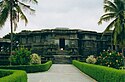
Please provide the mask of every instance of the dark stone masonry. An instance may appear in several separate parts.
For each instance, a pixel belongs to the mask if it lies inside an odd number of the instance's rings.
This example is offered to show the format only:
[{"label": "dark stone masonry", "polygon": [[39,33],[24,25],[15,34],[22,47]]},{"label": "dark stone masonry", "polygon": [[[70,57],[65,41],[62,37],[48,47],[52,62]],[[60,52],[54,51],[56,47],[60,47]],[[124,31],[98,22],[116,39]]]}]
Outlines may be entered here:
[{"label": "dark stone masonry", "polygon": [[68,60],[76,59],[85,58],[89,55],[98,55],[101,51],[109,49],[111,49],[111,32],[106,33],[102,38],[102,33],[98,33],[94,31],[86,31],[77,29],[61,28],[56,28],[54,29],[48,29],[32,31],[26,31],[26,30],[16,34],[15,37],[18,38],[16,42],[18,42],[18,46],[23,46],[29,49],[32,49],[32,52],[35,53],[40,54],[44,61],[45,60],[53,60],[55,64],[61,62],[59,63],[72,62]]}]

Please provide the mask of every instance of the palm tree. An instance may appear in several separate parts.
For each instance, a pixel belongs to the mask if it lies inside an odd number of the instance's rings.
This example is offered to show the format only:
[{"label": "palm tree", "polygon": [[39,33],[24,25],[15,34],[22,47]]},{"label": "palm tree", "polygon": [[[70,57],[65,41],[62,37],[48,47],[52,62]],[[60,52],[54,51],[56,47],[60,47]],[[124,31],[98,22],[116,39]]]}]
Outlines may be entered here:
[{"label": "palm tree", "polygon": [[27,2],[38,3],[37,0],[1,0],[0,3],[0,27],[2,28],[4,25],[7,19],[10,18],[10,22],[11,34],[11,54],[12,56],[13,41],[13,30],[16,30],[17,26],[17,24],[19,21],[19,19],[24,20],[25,24],[29,23],[28,22],[28,19],[27,18],[23,12],[23,10],[30,11],[30,13],[34,13],[36,11],[30,7],[31,6],[26,4],[23,2],[29,3]]},{"label": "palm tree", "polygon": [[104,35],[105,33],[106,32],[112,29],[113,29],[113,35],[112,33],[113,39],[114,44],[118,44],[118,43],[123,45],[124,43],[125,45],[124,39],[125,41],[125,35],[124,37],[125,33],[125,23],[124,25],[125,21],[124,22],[125,18],[125,2],[124,4],[125,1],[123,0],[112,0],[114,1],[110,0],[104,0],[104,8],[105,14],[101,16],[100,20],[99,20],[98,24],[102,24],[102,21],[108,22],[106,21],[110,21],[112,22],[108,25],[103,33]]}]

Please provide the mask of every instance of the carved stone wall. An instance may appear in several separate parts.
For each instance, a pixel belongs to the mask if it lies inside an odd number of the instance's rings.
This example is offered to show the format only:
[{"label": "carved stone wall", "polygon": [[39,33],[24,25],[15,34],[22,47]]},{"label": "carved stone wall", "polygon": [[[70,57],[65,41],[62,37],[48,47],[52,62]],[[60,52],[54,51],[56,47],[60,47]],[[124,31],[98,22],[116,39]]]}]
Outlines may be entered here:
[{"label": "carved stone wall", "polygon": [[[105,50],[111,47],[111,33],[108,33],[106,36],[105,34],[103,39],[101,39],[102,33],[98,33],[93,31],[86,31],[74,29],[45,29],[47,30],[35,31],[23,31],[17,34],[17,38],[18,36],[20,39],[19,41],[20,45],[24,45],[26,47],[31,46],[28,48],[32,48],[33,52],[37,53],[41,55],[60,55],[58,54],[67,55],[80,55],[84,57],[87,57],[89,55],[95,55],[99,53],[101,51],[105,49]],[[60,40],[63,39],[62,43],[64,44],[64,49],[62,48],[60,48]],[[63,54],[62,52],[63,49]]]}]

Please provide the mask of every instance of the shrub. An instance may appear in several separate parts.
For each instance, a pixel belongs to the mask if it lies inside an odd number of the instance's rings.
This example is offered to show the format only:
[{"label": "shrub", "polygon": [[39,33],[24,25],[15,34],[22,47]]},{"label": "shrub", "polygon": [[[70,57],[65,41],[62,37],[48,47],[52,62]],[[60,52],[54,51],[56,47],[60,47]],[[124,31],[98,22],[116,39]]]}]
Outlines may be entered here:
[{"label": "shrub", "polygon": [[13,54],[13,55],[10,56],[10,60],[11,64],[16,65],[26,65],[30,64],[30,59],[31,61],[30,54],[31,56],[31,51],[30,51],[26,48],[19,48],[21,49],[16,49]]},{"label": "shrub", "polygon": [[87,63],[94,64],[96,63],[96,57],[95,59],[93,55],[91,55],[89,56],[88,57],[86,60]]},{"label": "shrub", "polygon": [[0,69],[0,75],[1,79],[0,77],[0,82],[27,82],[27,75],[25,71],[15,70],[8,70]]},{"label": "shrub", "polygon": [[8,71],[10,72],[6,72],[5,70],[0,69],[0,78],[3,77],[7,76],[13,73],[14,72]]},{"label": "shrub", "polygon": [[74,60],[72,63],[74,64],[72,65],[74,65],[83,72],[90,76],[99,82],[125,82],[125,71],[121,70],[118,70],[116,69],[103,66],[96,65],[84,63]]},{"label": "shrub", "polygon": [[30,55],[31,59],[30,63],[33,64],[41,64],[41,57],[37,55],[39,54],[34,54],[36,53],[32,54],[31,57]]},{"label": "shrub", "polygon": [[23,70],[27,72],[28,73],[41,72],[49,70],[50,66],[51,68],[52,62],[53,61],[49,61],[43,64],[29,65],[21,65],[7,66],[1,66],[0,69],[8,69],[19,70]]},{"label": "shrub", "polygon": [[110,67],[117,68],[117,69],[122,66],[123,66],[123,58],[121,54],[115,51],[102,51],[104,52],[100,53],[100,57],[99,55],[97,59],[97,64]]}]

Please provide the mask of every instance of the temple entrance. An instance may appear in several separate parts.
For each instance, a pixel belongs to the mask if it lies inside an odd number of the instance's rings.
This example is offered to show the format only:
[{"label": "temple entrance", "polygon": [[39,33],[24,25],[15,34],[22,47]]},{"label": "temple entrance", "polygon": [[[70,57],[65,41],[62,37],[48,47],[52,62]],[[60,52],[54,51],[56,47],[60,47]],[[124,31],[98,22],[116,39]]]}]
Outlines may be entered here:
[{"label": "temple entrance", "polygon": [[61,50],[64,50],[65,48],[65,39],[64,38],[60,38],[59,41],[59,45]]}]

